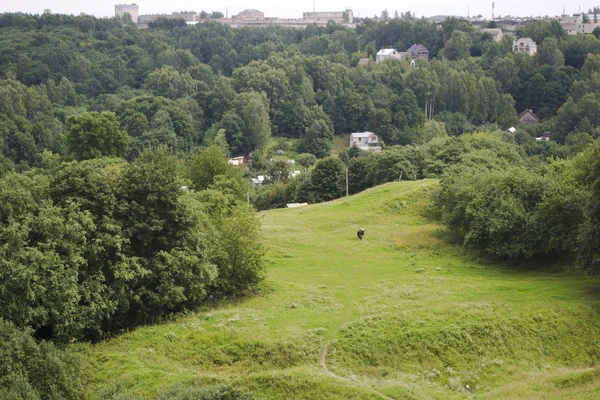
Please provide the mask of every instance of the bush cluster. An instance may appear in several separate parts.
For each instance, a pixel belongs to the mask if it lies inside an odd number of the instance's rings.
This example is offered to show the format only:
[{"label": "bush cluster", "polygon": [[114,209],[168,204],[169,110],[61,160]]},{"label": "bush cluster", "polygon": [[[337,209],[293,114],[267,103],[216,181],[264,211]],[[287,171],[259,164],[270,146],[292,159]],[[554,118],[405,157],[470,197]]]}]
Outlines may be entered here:
[{"label": "bush cluster", "polygon": [[[10,174],[0,181],[0,316],[20,327],[32,327],[39,336],[64,340],[75,338],[96,338],[106,333],[150,322],[168,314],[194,308],[212,295],[239,294],[260,280],[262,269],[262,250],[257,238],[258,224],[247,204],[225,190],[227,186],[191,192],[182,187],[178,176],[179,162],[164,149],[143,152],[136,161],[130,164],[120,159],[97,159],[80,162],[63,163],[50,174],[35,172],[24,174]],[[213,180],[222,182],[218,174]]]},{"label": "bush cluster", "polygon": [[447,173],[441,180],[441,188],[437,194],[435,201],[442,220],[464,244],[488,256],[503,259],[553,258],[563,255],[574,256],[592,240],[581,234],[582,228],[590,225],[590,189],[584,178],[589,175],[588,163],[595,158],[592,146],[587,151],[568,161],[558,160],[546,166],[516,165],[487,169],[463,164]]}]

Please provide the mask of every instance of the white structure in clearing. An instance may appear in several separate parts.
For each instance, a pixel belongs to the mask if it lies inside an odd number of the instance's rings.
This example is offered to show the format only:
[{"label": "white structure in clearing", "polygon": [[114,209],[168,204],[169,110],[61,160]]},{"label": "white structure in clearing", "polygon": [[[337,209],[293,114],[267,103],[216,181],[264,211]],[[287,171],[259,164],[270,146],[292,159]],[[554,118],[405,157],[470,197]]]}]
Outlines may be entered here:
[{"label": "white structure in clearing", "polygon": [[395,49],[388,48],[386,49],[382,49],[377,52],[376,57],[376,62],[377,64],[385,60],[390,59],[403,59],[407,57],[409,53],[405,52],[399,52]]},{"label": "white structure in clearing", "polygon": [[522,39],[517,39],[513,41],[513,51],[516,53],[520,52],[528,54],[533,56],[537,51],[537,44],[530,38],[520,38]]},{"label": "white structure in clearing", "polygon": [[379,138],[375,133],[366,131],[367,132],[353,133],[350,136],[350,147],[354,146],[362,150],[370,151],[375,152],[381,152],[382,148],[379,142]]}]

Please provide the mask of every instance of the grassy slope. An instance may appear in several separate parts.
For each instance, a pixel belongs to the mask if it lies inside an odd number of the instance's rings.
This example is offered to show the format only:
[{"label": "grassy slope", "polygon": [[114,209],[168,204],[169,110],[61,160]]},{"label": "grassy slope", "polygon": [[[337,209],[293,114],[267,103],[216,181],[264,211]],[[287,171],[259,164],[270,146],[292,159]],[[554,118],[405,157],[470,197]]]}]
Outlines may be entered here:
[{"label": "grassy slope", "polygon": [[333,147],[331,152],[334,156],[339,154],[343,151],[349,148],[349,146],[350,134],[339,134],[334,136],[334,142]]},{"label": "grassy slope", "polygon": [[[233,301],[163,324],[142,328],[99,345],[80,347],[91,380],[90,397],[99,398],[108,386],[152,399],[160,389],[178,382],[189,384],[229,383],[252,391],[257,398],[357,399],[380,398],[463,398],[475,395],[479,398],[598,398],[600,394],[600,283],[569,271],[545,272],[504,270],[473,261],[460,249],[441,240],[441,228],[420,215],[434,181],[389,183],[343,200],[301,208],[269,211],[261,214],[267,254],[268,275],[258,296],[237,302]],[[329,375],[318,363],[324,343],[328,343],[327,365],[335,376]],[[359,227],[366,227],[365,239],[359,242],[355,234]]]}]

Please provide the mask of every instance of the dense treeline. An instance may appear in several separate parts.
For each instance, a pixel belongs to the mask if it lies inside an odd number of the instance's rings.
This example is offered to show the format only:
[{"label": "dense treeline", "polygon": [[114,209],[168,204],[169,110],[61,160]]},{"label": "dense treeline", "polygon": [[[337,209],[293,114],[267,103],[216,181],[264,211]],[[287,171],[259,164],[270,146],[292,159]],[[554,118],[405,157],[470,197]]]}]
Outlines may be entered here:
[{"label": "dense treeline", "polygon": [[[384,22],[366,19],[354,30],[330,24],[326,27],[310,26],[303,30],[276,27],[233,29],[215,22],[140,30],[118,19],[99,19],[89,16],[2,14],[0,18],[0,74],[3,78],[0,145],[3,155],[2,168],[23,170],[40,164],[43,150],[65,155],[64,124],[69,116],[85,111],[116,112],[122,130],[129,135],[133,159],[144,147],[163,144],[178,152],[188,153],[198,146],[214,141],[222,128],[231,153],[240,154],[264,149],[270,135],[302,138],[301,150],[322,157],[329,155],[333,133],[367,130],[376,131],[389,146],[424,143],[424,121],[433,119],[444,123],[450,136],[496,123],[501,129],[515,125],[516,113],[530,107],[546,121],[534,134],[549,132],[558,143],[565,143],[570,133],[587,133],[595,137],[599,123],[595,85],[600,43],[594,35],[568,36],[557,24],[540,21],[523,27],[518,33],[538,40],[539,48],[536,56],[512,53],[510,37],[498,43],[477,32],[467,21],[450,17],[439,26],[420,18],[394,18]],[[355,68],[359,57],[373,57],[379,48],[389,46],[404,50],[414,43],[424,43],[436,60],[410,68],[406,62],[391,62]]]}]

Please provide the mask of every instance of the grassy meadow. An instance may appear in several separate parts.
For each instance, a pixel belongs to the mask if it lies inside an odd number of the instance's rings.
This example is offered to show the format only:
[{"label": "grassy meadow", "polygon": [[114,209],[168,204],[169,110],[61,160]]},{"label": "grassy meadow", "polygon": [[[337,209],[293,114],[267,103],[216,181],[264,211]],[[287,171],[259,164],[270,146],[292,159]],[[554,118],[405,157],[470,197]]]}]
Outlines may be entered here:
[{"label": "grassy meadow", "polygon": [[345,150],[349,149],[350,134],[339,134],[334,136],[334,142],[333,147],[331,153],[333,155],[338,155]]},{"label": "grassy meadow", "polygon": [[[437,183],[433,180],[385,184],[350,197],[322,204],[259,213],[266,252],[266,278],[253,297],[227,300],[169,322],[141,328],[98,344],[76,344],[84,362],[84,371],[90,382],[88,395],[91,399],[168,398],[167,392],[223,383],[251,393],[256,399],[454,399],[471,398],[494,399],[600,399],[600,282],[586,277],[569,266],[547,270],[490,265],[468,255],[463,248],[447,242],[443,228],[427,217],[428,196]],[[358,240],[355,233],[361,226],[367,230],[363,241]]]}]

